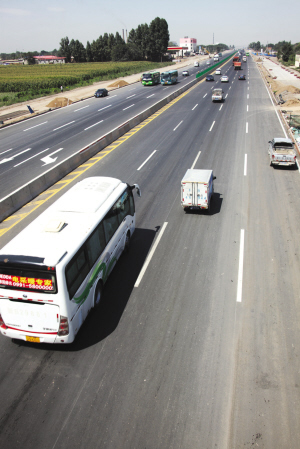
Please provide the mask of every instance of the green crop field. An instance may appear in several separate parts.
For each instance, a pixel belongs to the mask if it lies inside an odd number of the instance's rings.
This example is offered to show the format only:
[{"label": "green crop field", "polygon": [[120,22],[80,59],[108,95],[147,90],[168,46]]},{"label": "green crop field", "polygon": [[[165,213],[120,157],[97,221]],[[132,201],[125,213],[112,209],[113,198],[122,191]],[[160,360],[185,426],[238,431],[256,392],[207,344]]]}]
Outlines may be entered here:
[{"label": "green crop field", "polygon": [[156,63],[144,61],[135,61],[131,62],[100,62],[96,63],[64,64],[16,65],[0,66],[0,106],[2,106],[24,101],[58,92],[60,91],[60,86],[64,86],[64,90],[95,83],[94,82],[113,79],[170,65],[170,63]]}]

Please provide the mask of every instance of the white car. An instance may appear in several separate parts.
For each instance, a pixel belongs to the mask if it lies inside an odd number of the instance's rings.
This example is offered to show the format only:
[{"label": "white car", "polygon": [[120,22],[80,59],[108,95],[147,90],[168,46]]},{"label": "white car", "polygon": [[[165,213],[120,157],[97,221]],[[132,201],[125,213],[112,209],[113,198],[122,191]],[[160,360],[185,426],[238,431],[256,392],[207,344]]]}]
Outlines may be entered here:
[{"label": "white car", "polygon": [[215,75],[216,74],[217,75],[221,75],[221,69],[216,69]]},{"label": "white car", "polygon": [[189,76],[189,71],[187,70],[183,70],[182,75],[185,76]]},{"label": "white car", "polygon": [[224,75],[222,76],[220,81],[223,82],[229,82],[229,80],[228,76]]},{"label": "white car", "polygon": [[194,62],[194,67],[199,67],[199,62],[197,61]]}]

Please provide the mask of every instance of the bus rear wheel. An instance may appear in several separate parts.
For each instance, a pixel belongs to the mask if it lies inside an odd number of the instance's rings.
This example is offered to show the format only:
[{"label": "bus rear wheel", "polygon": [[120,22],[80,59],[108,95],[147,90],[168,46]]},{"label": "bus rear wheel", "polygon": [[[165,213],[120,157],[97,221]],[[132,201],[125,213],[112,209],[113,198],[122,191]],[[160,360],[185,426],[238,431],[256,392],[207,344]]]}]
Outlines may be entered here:
[{"label": "bus rear wheel", "polygon": [[102,296],[103,286],[101,279],[97,284],[94,295],[94,308],[95,308],[99,307],[101,300]]},{"label": "bus rear wheel", "polygon": [[129,250],[130,244],[130,235],[129,231],[126,235],[125,242],[124,251],[126,254]]}]

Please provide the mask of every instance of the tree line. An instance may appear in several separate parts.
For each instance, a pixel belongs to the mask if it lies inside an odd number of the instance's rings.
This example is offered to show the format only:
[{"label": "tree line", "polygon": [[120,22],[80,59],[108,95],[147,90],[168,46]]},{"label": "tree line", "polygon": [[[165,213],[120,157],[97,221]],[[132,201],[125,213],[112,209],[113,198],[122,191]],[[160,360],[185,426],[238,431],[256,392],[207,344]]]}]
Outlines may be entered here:
[{"label": "tree line", "polygon": [[0,54],[1,59],[13,59],[26,58],[31,65],[35,63],[33,56],[47,55],[62,56],[66,58],[66,62],[93,62],[120,61],[140,61],[145,60],[159,62],[164,60],[164,56],[167,51],[169,36],[168,24],[166,20],[162,18],[156,17],[149,25],[145,23],[130,31],[126,42],[117,31],[115,34],[104,33],[91,42],[87,42],[86,47],[78,40],[70,39],[67,37],[61,38],[59,50],[55,49],[51,52],[42,51],[41,53],[35,51],[26,53],[17,52],[8,54],[4,52]]},{"label": "tree line", "polygon": [[59,55],[66,57],[66,62],[71,62],[71,56],[77,62],[95,62],[118,61],[138,61],[143,60],[158,61],[162,61],[167,50],[169,39],[168,25],[165,19],[157,17],[149,24],[143,24],[130,31],[126,43],[118,32],[114,34],[105,33],[91,42],[87,42],[86,47],[78,40],[71,40],[67,37],[62,38],[60,42]]},{"label": "tree line", "polygon": [[300,53],[300,43],[292,44],[291,45],[291,41],[287,42],[288,41],[280,41],[276,44],[270,43],[266,45],[261,44],[259,40],[258,42],[253,42],[249,44],[249,48],[253,49],[255,51],[259,52],[263,49],[263,52],[268,52],[270,48],[272,51],[276,52],[277,58],[283,62],[291,65],[295,65],[295,55]]}]

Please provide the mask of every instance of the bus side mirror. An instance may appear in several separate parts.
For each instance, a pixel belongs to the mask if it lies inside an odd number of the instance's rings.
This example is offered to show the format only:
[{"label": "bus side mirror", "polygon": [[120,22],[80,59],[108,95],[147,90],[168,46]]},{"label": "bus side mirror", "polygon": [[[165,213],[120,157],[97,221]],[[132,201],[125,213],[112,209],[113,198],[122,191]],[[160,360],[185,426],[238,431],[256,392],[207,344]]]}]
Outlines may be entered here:
[{"label": "bus side mirror", "polygon": [[213,180],[217,179],[216,178],[216,176],[213,176]]},{"label": "bus side mirror", "polygon": [[135,184],[131,186],[130,187],[132,191],[135,187],[137,191],[137,194],[140,198],[141,196],[141,190],[138,184]]}]

